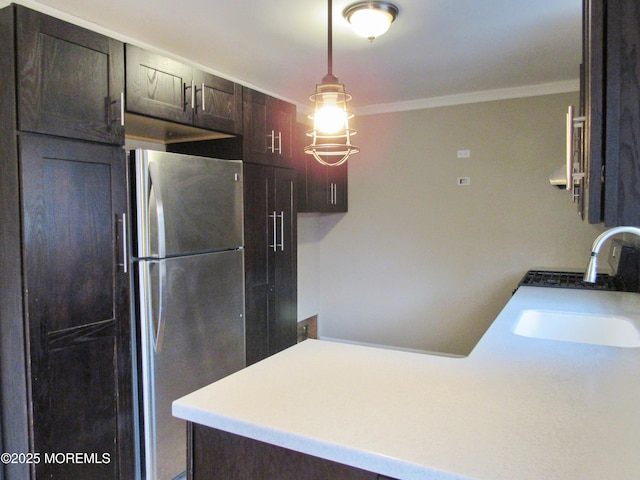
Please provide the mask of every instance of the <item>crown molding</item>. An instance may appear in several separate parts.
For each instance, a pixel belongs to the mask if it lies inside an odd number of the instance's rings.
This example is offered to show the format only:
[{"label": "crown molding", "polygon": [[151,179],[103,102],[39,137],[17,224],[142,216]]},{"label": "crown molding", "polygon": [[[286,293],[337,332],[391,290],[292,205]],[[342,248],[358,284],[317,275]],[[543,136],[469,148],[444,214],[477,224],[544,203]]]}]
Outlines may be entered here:
[{"label": "crown molding", "polygon": [[528,97],[573,92],[579,91],[579,79],[572,80],[500,89],[482,91],[453,95],[436,97],[400,102],[371,105],[352,109],[356,115],[361,116],[434,108],[466,104]]}]

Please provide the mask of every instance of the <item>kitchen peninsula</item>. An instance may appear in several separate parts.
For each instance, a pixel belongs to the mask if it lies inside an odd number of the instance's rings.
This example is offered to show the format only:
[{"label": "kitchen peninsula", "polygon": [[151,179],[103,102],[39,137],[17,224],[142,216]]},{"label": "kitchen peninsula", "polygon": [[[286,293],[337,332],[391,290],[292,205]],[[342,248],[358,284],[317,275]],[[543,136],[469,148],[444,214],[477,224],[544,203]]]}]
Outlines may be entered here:
[{"label": "kitchen peninsula", "polygon": [[[455,479],[635,479],[640,478],[640,348],[632,348],[530,338],[512,333],[520,313],[537,309],[607,316],[616,315],[631,319],[635,330],[640,330],[640,295],[633,293],[603,292],[521,286],[468,357],[458,358],[422,354],[330,342],[308,340],[174,402],[173,414],[192,423],[193,431],[222,435],[300,454],[315,462],[318,458],[342,464],[364,474],[340,478]],[[210,472],[200,470],[194,462],[194,478],[217,478]],[[196,441],[194,448],[197,458],[215,457],[213,450],[200,451]],[[247,451],[238,457],[244,462],[259,461]],[[275,456],[267,461],[271,468]]]}]

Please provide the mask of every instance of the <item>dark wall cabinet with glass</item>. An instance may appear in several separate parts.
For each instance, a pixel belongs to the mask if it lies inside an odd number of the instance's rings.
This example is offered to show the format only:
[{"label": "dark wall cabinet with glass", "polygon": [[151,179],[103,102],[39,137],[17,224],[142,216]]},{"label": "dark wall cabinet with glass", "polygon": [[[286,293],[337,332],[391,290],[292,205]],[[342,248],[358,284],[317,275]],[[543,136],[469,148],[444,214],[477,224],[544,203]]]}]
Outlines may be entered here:
[{"label": "dark wall cabinet with glass", "polygon": [[295,156],[298,179],[298,212],[336,213],[348,212],[348,161],[339,166],[329,167],[321,164],[311,155],[304,153],[303,148],[310,141],[306,134],[307,128],[301,124],[297,124],[296,129]]},{"label": "dark wall cabinet with glass", "polygon": [[592,223],[603,223],[608,226],[623,225],[640,225],[640,121],[640,18],[640,4],[634,0],[622,0],[615,2],[607,2],[603,0],[585,0],[583,22],[583,84],[581,95],[585,118],[583,149],[585,169],[585,192],[584,207],[587,220]]},{"label": "dark wall cabinet with glass", "polygon": [[[0,11],[0,85],[0,269],[0,419],[2,423],[2,451],[41,455],[31,463],[6,463],[0,466],[0,477],[9,480],[34,478],[133,478],[135,461],[134,456],[129,274],[125,262],[127,188],[120,101],[124,86],[124,46],[114,40],[13,4]],[[95,460],[78,463],[45,461],[44,455],[70,452],[91,454]]]},{"label": "dark wall cabinet with glass", "polygon": [[126,49],[126,111],[185,125],[232,134],[242,134],[242,87],[238,84],[197,69],[155,53],[127,44]]}]

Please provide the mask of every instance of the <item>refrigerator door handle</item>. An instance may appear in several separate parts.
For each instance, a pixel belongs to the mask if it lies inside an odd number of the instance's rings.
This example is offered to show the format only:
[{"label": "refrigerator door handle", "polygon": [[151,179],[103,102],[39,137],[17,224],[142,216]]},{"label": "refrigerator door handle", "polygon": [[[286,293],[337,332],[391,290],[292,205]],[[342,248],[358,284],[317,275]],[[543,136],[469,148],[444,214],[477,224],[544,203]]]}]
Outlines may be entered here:
[{"label": "refrigerator door handle", "polygon": [[[146,315],[144,316],[147,320],[147,338],[150,338],[150,343],[147,344],[149,351],[153,346],[153,351],[157,353],[161,352],[164,337],[166,305],[166,261],[145,261],[142,280],[141,291],[146,293]],[[158,271],[158,294],[154,297],[152,285],[154,282],[151,272],[152,265],[157,265]]]},{"label": "refrigerator door handle", "polygon": [[159,302],[157,316],[157,324],[155,327],[154,345],[156,354],[161,352],[164,337],[165,323],[166,299],[166,275],[167,277],[166,268],[166,262],[161,260],[158,264],[159,272]]},{"label": "refrigerator door handle", "polygon": [[162,189],[156,187],[156,182],[153,178],[158,179],[157,165],[153,162],[149,162],[149,176],[150,184],[149,195],[151,195],[151,189],[155,195],[157,226],[158,240],[157,238],[158,256],[163,259],[166,255],[166,236],[165,219],[162,195]]}]

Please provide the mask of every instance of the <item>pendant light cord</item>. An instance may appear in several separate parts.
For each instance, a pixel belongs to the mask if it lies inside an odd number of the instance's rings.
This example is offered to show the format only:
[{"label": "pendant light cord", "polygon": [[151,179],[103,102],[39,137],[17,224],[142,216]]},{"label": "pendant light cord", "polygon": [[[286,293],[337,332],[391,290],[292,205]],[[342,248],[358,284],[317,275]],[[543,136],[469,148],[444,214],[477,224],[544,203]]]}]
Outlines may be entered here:
[{"label": "pendant light cord", "polygon": [[328,0],[328,75],[332,75],[332,0]]}]

